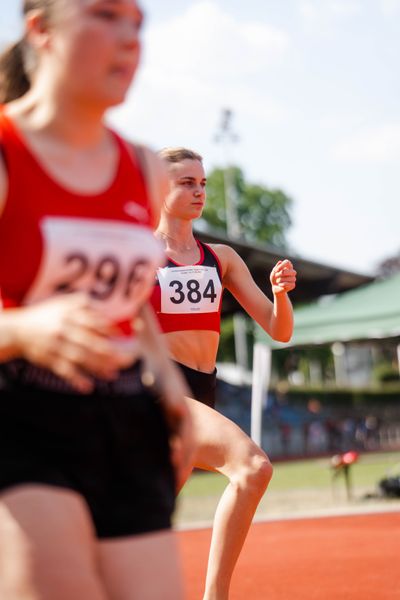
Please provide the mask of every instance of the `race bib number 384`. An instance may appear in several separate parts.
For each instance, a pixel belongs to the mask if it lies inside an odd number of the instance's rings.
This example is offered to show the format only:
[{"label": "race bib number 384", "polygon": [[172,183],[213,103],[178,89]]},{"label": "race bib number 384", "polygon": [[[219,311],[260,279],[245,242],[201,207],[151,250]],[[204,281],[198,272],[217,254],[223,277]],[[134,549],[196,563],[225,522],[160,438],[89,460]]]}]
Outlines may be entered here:
[{"label": "race bib number 384", "polygon": [[175,314],[209,313],[218,311],[222,291],[222,287],[217,272],[216,268],[204,266],[186,266],[158,269],[158,275],[161,291],[161,310],[164,313]]}]

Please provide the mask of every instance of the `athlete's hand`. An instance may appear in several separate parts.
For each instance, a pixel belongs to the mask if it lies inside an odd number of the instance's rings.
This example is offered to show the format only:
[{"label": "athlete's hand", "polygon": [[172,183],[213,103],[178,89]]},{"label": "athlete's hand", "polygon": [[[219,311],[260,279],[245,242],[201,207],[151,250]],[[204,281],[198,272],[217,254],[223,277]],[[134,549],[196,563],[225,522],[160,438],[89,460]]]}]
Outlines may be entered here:
[{"label": "athlete's hand", "polygon": [[65,380],[81,393],[91,393],[94,383],[94,377],[110,380],[116,377],[119,369],[124,366],[124,356],[112,342],[111,336],[115,334],[113,326],[108,319],[104,317],[85,294],[78,293],[61,296],[30,306],[18,309],[18,322],[16,331],[18,355],[35,364],[48,369]]},{"label": "athlete's hand", "polygon": [[135,327],[143,361],[142,381],[158,395],[169,427],[170,435],[171,461],[175,470],[178,489],[192,467],[195,450],[192,432],[192,422],[185,398],[192,395],[181,373],[168,357],[167,349],[163,338],[160,332],[152,309],[147,305],[142,308],[139,318],[135,321]]},{"label": "athlete's hand", "polygon": [[287,293],[291,291],[295,288],[296,284],[296,276],[297,274],[293,267],[292,263],[287,259],[278,261],[273,268],[270,275],[270,280],[273,294],[278,295],[283,293]]},{"label": "athlete's hand", "polygon": [[164,365],[158,373],[156,387],[169,429],[170,437],[171,461],[174,467],[178,492],[182,486],[183,482],[187,479],[187,475],[192,469],[195,450],[193,439],[192,422],[188,407],[184,398],[191,395],[186,383],[182,375],[174,364],[168,359],[168,365]]}]

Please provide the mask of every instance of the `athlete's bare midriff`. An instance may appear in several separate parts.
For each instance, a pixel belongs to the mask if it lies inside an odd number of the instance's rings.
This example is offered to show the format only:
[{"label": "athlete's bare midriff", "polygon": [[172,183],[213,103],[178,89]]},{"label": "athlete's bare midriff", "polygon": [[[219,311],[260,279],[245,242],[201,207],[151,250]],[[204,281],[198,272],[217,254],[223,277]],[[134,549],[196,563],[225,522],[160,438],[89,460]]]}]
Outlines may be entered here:
[{"label": "athlete's bare midriff", "polygon": [[219,341],[219,333],[212,331],[185,330],[187,331],[181,331],[165,333],[167,343],[171,358],[193,369],[208,373],[214,372]]}]

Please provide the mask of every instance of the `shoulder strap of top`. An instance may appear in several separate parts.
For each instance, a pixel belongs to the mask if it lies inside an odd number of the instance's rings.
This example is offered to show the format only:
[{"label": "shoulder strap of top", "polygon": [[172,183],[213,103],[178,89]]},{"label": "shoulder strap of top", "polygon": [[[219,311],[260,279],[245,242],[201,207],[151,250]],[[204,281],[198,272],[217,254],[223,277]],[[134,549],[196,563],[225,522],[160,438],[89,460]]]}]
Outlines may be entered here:
[{"label": "shoulder strap of top", "polygon": [[222,281],[222,268],[220,260],[218,256],[214,250],[210,247],[210,245],[204,242],[200,242],[200,240],[197,240],[198,242],[202,247],[204,254],[205,257],[208,256],[214,261],[215,261],[220,280]]},{"label": "shoulder strap of top", "polygon": [[148,210],[151,222],[154,222],[153,200],[152,202],[151,186],[149,182],[149,171],[144,146],[140,144],[135,144],[120,137],[117,133],[113,132],[119,140],[121,144],[126,150],[129,157],[134,166],[138,169],[145,190],[148,203]]},{"label": "shoulder strap of top", "polygon": [[153,201],[152,181],[152,177],[149,165],[145,147],[141,144],[129,144],[129,145],[134,153],[138,167],[141,173],[147,196],[149,204],[149,208],[152,220],[154,221]]},{"label": "shoulder strap of top", "polygon": [[135,156],[139,166],[141,172],[145,181],[146,184],[147,182],[147,165],[145,153],[144,149],[142,145],[138,144],[133,145],[129,144],[131,151],[134,149]]},{"label": "shoulder strap of top", "polygon": [[146,193],[148,203],[148,207],[150,218],[151,224],[155,222],[154,216],[153,203],[154,202],[151,181],[151,177],[145,150],[144,146],[140,144],[128,144],[131,149],[131,152],[134,153],[137,165],[141,175],[143,183]]},{"label": "shoulder strap of top", "polygon": [[8,126],[7,119],[4,113],[4,105],[0,103],[0,160],[5,164],[7,169],[7,167],[6,156],[4,144],[5,135],[4,135],[6,127]]},{"label": "shoulder strap of top", "polygon": [[0,145],[3,140],[4,136],[4,130],[7,125],[7,121],[4,112],[4,105],[0,104]]}]

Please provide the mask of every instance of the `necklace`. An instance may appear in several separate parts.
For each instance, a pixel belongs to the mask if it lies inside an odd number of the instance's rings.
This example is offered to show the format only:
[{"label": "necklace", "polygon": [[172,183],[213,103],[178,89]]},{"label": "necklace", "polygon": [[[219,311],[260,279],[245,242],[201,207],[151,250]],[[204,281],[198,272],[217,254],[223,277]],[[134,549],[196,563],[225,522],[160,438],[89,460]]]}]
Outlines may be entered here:
[{"label": "necklace", "polygon": [[[193,244],[189,245],[182,243],[166,233],[161,231],[157,232],[166,240],[170,240],[172,241],[179,246],[178,250],[187,250],[185,251],[193,250],[194,248]],[[193,237],[193,240],[196,244],[196,250],[197,248],[197,244]]]}]

